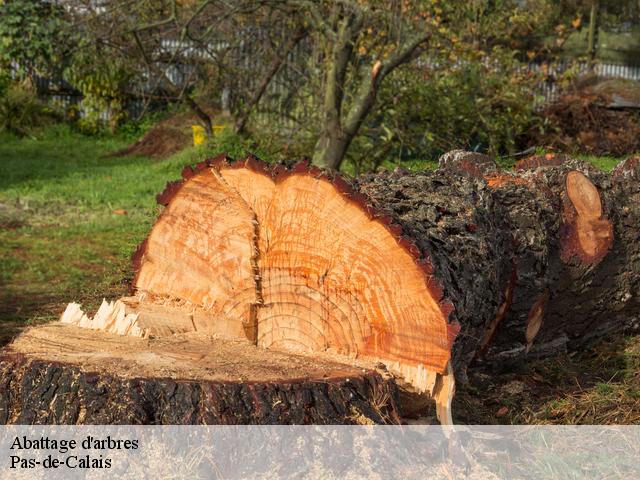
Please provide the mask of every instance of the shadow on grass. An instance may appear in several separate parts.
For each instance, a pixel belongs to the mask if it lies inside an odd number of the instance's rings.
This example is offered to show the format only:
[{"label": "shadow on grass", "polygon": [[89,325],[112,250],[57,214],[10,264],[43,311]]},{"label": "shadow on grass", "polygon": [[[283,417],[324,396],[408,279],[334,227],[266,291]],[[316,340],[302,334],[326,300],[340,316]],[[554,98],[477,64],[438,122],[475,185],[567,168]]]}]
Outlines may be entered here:
[{"label": "shadow on grass", "polygon": [[13,291],[5,285],[0,285],[2,292],[0,295],[0,346],[6,345],[26,327],[28,326],[55,320],[59,314],[58,310],[62,304],[61,299],[48,295],[27,295]]},{"label": "shadow on grass", "polygon": [[24,328],[58,320],[68,303],[72,301],[80,301],[86,312],[90,314],[95,312],[104,298],[118,298],[127,294],[129,287],[129,280],[125,278],[121,281],[112,285],[106,291],[88,290],[82,292],[53,294],[46,293],[38,294],[33,294],[26,291],[19,291],[0,284],[1,293],[0,294],[0,347],[4,346],[11,342]]}]

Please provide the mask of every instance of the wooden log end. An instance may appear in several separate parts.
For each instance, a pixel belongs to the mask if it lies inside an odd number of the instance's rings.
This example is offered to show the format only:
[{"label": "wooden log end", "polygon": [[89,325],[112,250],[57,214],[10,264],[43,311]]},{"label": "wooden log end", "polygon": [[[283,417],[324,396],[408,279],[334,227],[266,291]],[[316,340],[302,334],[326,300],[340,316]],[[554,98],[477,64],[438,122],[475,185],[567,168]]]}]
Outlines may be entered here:
[{"label": "wooden log end", "polygon": [[[434,275],[430,262],[390,217],[372,207],[369,199],[339,175],[328,174],[302,161],[290,168],[266,165],[253,156],[232,163],[225,155],[207,163],[208,168],[197,168],[177,187],[172,187],[166,207],[134,258],[135,291],[155,299],[180,299],[211,318],[208,328],[214,332],[251,340],[266,348],[320,351],[330,349],[344,355],[372,359],[391,365],[401,361],[405,371],[423,370],[432,374],[443,373],[450,358],[451,347],[460,327],[448,321],[454,306],[443,298],[442,286]],[[157,335],[158,326],[147,326],[149,314],[140,313],[137,325],[150,335]],[[419,390],[424,391],[429,382],[417,374],[410,374]],[[177,325],[179,315],[169,315]]]},{"label": "wooden log end", "polygon": [[605,257],[613,245],[614,237],[612,222],[604,216],[599,192],[596,186],[581,172],[574,170],[567,173],[565,183],[565,193],[561,233],[561,258],[566,264],[576,258],[584,265],[596,265]]}]

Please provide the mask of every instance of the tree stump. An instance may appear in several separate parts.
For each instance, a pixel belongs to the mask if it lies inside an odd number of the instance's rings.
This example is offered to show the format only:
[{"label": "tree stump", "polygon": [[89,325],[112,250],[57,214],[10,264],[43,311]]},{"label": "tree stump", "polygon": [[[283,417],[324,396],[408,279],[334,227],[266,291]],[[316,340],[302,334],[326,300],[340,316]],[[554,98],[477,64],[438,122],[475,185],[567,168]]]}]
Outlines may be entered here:
[{"label": "tree stump", "polygon": [[[502,172],[487,156],[457,151],[444,158],[438,172],[385,172],[349,180],[301,163],[291,168],[267,165],[252,157],[236,162],[223,155],[184,170],[182,180],[170,183],[157,199],[165,208],[135,256],[132,296],[103,304],[93,317],[71,302],[57,325],[30,329],[4,352],[0,419],[13,422],[159,422],[178,423],[397,422],[402,409],[396,387],[435,399],[439,420],[450,424],[455,377],[462,381],[473,362],[502,362],[574,348],[593,336],[637,327],[640,269],[637,236],[638,161],[629,161],[609,176],[570,158],[525,160],[514,173]],[[67,407],[45,408],[51,385],[75,398]],[[105,358],[115,358],[113,371],[104,368]],[[122,409],[113,405],[122,396]],[[299,372],[296,361],[307,365]]]},{"label": "tree stump", "polygon": [[37,424],[351,424],[398,423],[397,390],[390,376],[358,363],[345,364],[320,356],[305,356],[258,349],[244,341],[218,338],[194,332],[146,339],[116,335],[59,323],[26,330],[0,357],[0,423]]}]

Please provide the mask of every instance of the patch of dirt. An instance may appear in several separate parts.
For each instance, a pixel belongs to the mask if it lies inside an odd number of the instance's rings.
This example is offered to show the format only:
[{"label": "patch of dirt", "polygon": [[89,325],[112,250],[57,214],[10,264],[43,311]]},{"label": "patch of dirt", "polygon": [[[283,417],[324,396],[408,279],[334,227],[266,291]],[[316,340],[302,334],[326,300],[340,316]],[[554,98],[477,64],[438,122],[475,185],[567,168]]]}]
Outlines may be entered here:
[{"label": "patch of dirt", "polygon": [[613,105],[629,105],[640,106],[640,82],[626,79],[608,79],[597,83],[597,84],[592,87],[594,93],[606,96]]},{"label": "patch of dirt", "polygon": [[[166,158],[184,149],[192,144],[192,131],[191,127],[200,123],[198,119],[194,114],[186,112],[176,115],[157,124],[146,133],[143,138],[137,141],[125,149],[109,154],[108,157],[117,157],[131,155],[140,155],[149,157],[158,160]],[[204,110],[213,118],[217,113],[209,108]]]},{"label": "patch of dirt", "polygon": [[0,229],[12,230],[16,230],[27,225],[26,216],[24,211],[16,206],[6,203],[0,203]]},{"label": "patch of dirt", "polygon": [[611,103],[610,94],[596,93],[591,87],[578,92],[565,95],[542,111],[541,116],[552,126],[543,133],[533,132],[530,136],[528,146],[541,146],[569,153],[581,153],[601,156],[608,155],[619,157],[640,151],[640,120],[637,112],[630,109],[613,109],[608,107]]},{"label": "patch of dirt", "polygon": [[146,156],[157,160],[166,158],[180,151],[190,145],[191,139],[189,135],[180,129],[158,125],[149,130],[145,136],[130,146],[124,149],[110,154],[109,157],[116,157],[132,155],[137,155]]}]

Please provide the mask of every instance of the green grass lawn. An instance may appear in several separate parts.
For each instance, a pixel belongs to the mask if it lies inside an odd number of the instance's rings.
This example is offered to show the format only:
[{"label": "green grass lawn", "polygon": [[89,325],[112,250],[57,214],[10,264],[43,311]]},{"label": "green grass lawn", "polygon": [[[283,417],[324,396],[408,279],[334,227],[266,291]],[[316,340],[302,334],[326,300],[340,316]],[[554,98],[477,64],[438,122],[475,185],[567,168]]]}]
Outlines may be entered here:
[{"label": "green grass lawn", "polygon": [[170,179],[178,178],[184,165],[194,163],[207,156],[204,150],[190,149],[163,162],[137,157],[105,157],[108,153],[125,146],[125,139],[87,137],[61,126],[44,131],[37,139],[22,139],[6,134],[0,135],[0,321],[5,342],[20,325],[48,321],[57,318],[67,302],[73,300],[81,302],[91,310],[106,296],[118,296],[125,292],[130,278],[130,255],[148,231],[157,213],[155,196]]},{"label": "green grass lawn", "polygon": [[[130,255],[145,236],[158,212],[154,197],[169,180],[178,179],[184,165],[195,163],[215,152],[204,149],[189,149],[162,162],[140,157],[109,157],[105,155],[125,146],[131,139],[108,137],[88,137],[60,126],[46,130],[35,139],[23,139],[0,133],[0,345],[9,341],[23,326],[57,319],[68,301],[77,301],[90,311],[98,306],[104,296],[113,300],[127,292],[131,276]],[[601,343],[572,357],[560,357],[529,365],[525,370],[495,377],[492,387],[481,391],[461,391],[456,397],[455,410],[459,421],[474,422],[562,423],[581,422],[603,423],[640,421],[640,341],[638,337]],[[602,168],[610,170],[618,160],[606,158],[586,158]],[[495,417],[502,407],[508,412]]]}]

